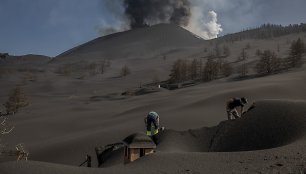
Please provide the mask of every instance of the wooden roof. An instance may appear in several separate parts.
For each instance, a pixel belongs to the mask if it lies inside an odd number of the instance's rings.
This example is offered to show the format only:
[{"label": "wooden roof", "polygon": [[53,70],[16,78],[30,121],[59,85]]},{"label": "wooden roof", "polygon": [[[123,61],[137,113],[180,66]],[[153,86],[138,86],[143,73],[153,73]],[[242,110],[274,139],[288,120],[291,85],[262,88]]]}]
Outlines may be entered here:
[{"label": "wooden roof", "polygon": [[150,137],[145,134],[141,132],[137,133],[135,133],[127,137],[123,140],[123,143],[130,148],[156,148],[156,144],[154,143]]}]

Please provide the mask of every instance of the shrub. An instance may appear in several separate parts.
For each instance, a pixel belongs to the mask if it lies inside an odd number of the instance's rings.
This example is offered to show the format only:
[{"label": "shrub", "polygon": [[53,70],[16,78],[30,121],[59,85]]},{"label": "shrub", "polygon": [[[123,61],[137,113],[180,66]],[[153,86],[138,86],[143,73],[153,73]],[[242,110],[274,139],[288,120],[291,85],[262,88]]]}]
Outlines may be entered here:
[{"label": "shrub", "polygon": [[206,63],[203,71],[202,76],[203,81],[210,81],[216,79],[218,77],[219,71],[220,70],[219,67],[220,67],[217,61],[214,61],[214,60],[210,58],[211,59],[208,59]]},{"label": "shrub", "polygon": [[293,41],[290,47],[289,53],[289,57],[287,59],[289,67],[292,68],[298,67],[302,65],[302,57],[305,52],[305,46],[303,41],[299,38],[297,41]]},{"label": "shrub", "polygon": [[222,75],[225,77],[229,77],[233,72],[233,68],[230,63],[226,62],[223,62],[221,68]]},{"label": "shrub", "polygon": [[230,55],[231,53],[229,47],[225,45],[223,47],[223,53],[225,57],[231,56]]},{"label": "shrub", "polygon": [[121,69],[121,73],[120,71],[121,75],[122,76],[124,77],[130,74],[131,72],[128,66],[126,65],[124,65]]},{"label": "shrub", "polygon": [[248,74],[248,66],[245,62],[239,66],[238,67],[237,71],[240,77],[246,77]]},{"label": "shrub", "polygon": [[274,73],[278,71],[280,71],[281,67],[281,59],[277,57],[275,53],[270,51],[271,50],[265,50],[261,55],[261,57],[258,63],[257,63],[255,68],[258,74],[270,74]]},{"label": "shrub", "polygon": [[172,67],[170,75],[170,83],[178,83],[182,82],[186,80],[188,80],[188,71],[187,62],[185,60],[177,59],[179,60],[175,61]]},{"label": "shrub", "polygon": [[23,89],[19,86],[17,86],[12,92],[10,95],[8,100],[4,105],[6,109],[7,114],[13,114],[17,112],[19,108],[27,106],[29,103],[27,96],[25,94]]}]

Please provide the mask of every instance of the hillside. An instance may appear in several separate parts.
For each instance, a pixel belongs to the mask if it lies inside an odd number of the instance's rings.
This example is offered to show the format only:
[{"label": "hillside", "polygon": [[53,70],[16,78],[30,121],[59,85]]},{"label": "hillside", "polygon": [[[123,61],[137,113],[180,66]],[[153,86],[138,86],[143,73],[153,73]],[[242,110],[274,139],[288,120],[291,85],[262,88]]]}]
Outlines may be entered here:
[{"label": "hillside", "polygon": [[[186,58],[190,57],[203,56],[210,54],[218,46],[221,50],[224,45],[229,47],[235,57],[239,56],[239,52],[236,51],[237,47],[241,48],[240,43],[244,43],[243,48],[249,42],[251,42],[260,49],[269,49],[276,50],[276,47],[281,47],[277,49],[284,50],[284,44],[290,44],[294,35],[301,35],[302,38],[305,37],[305,24],[297,25],[283,26],[267,24],[255,29],[251,29],[236,33],[230,34],[211,40],[206,41],[196,36],[192,33],[174,24],[159,24],[150,27],[140,28],[113,34],[106,36],[100,37],[71,49],[55,57],[52,62],[63,63],[74,63],[80,61],[98,61],[102,59],[108,59],[112,60],[123,59],[144,59],[160,57],[182,57],[183,54]],[[256,48],[250,48],[250,52],[255,52]],[[261,44],[270,43],[261,47]],[[268,46],[273,46],[272,49]],[[236,44],[230,44],[234,42]]]},{"label": "hillside", "polygon": [[300,23],[302,24],[298,24],[286,26],[270,24],[264,24],[257,28],[252,29],[248,29],[241,32],[230,34],[228,34],[218,39],[220,40],[231,41],[231,42],[236,41],[248,39],[271,39],[296,33],[299,33],[306,32],[306,24]]},{"label": "hillside", "polygon": [[[175,25],[163,24],[129,31],[98,38],[63,53],[51,60],[47,57],[36,56],[10,57],[0,63],[0,110],[5,111],[4,104],[16,86],[22,88],[29,101],[29,106],[19,109],[17,113],[9,117],[9,124],[15,126],[13,132],[2,139],[10,149],[14,150],[16,144],[22,143],[30,153],[29,162],[15,162],[15,157],[0,158],[0,174],[25,173],[63,173],[67,174],[72,173],[164,173],[168,174],[187,173],[300,173],[304,171],[306,164],[305,116],[306,112],[306,80],[305,65],[277,73],[264,76],[252,76],[256,64],[260,58],[256,51],[272,50],[279,58],[287,58],[292,42],[300,38],[306,42],[306,32],[294,32],[287,35],[265,39],[256,39],[248,38],[228,41],[221,38],[207,41],[198,38],[191,33]],[[145,132],[144,115],[153,110],[160,115],[161,125],[167,128],[161,136],[162,141],[154,154],[143,158],[127,165],[122,164],[121,151],[103,168],[90,169],[77,167],[84,161],[85,154],[91,155],[93,168],[97,166],[95,147],[119,142],[134,132]],[[211,81],[201,81],[197,85],[175,90],[160,89],[156,86],[162,81],[168,79],[173,63],[179,59],[190,61],[196,58],[204,64],[210,59],[226,61],[233,66],[234,71],[230,76],[217,78]],[[227,121],[225,102],[232,97],[246,97],[249,101],[248,107],[255,101],[257,107],[239,120]],[[236,68],[247,63],[249,72],[247,78],[240,78]],[[131,71],[125,77],[121,73],[121,68],[126,65]],[[134,90],[145,95],[121,95]],[[240,61],[242,50],[247,55],[244,61]],[[224,52],[224,47],[229,50],[228,56]],[[304,53],[301,63],[306,62]]]},{"label": "hillside", "polygon": [[29,55],[17,56],[8,55],[1,57],[0,61],[0,65],[10,64],[13,65],[23,65],[27,64],[30,65],[34,65],[45,64],[51,60],[51,58],[47,56],[39,55],[27,54]]},{"label": "hillside", "polygon": [[[124,90],[137,87],[143,84],[150,83],[157,79],[160,81],[167,80],[174,62],[179,59],[192,61],[191,60],[195,59],[201,60],[204,65],[208,58],[213,56],[216,60],[221,59],[227,62],[234,67],[234,73],[236,73],[237,69],[241,64],[246,63],[251,74],[253,73],[256,64],[260,57],[257,54],[258,51],[270,50],[276,53],[277,57],[282,58],[288,57],[291,43],[298,38],[306,38],[306,32],[290,29],[290,31],[276,37],[263,39],[254,39],[251,37],[245,37],[255,33],[271,33],[271,31],[264,28],[234,34],[235,38],[241,38],[238,40],[228,40],[228,36],[206,41],[197,37],[188,31],[178,26],[171,24],[161,24],[150,27],[141,28],[114,34],[98,38],[71,49],[54,58],[48,65],[54,68],[54,72],[64,72],[70,76],[80,78],[93,78],[98,77],[107,83],[117,84],[115,86]],[[104,68],[103,73],[91,72],[90,67],[98,67],[106,61],[110,63],[109,67]],[[121,69],[125,65],[129,67],[131,72],[126,78],[119,78]],[[243,62],[239,60],[243,51],[245,52],[247,59]],[[225,49],[229,52],[225,56]],[[277,28],[277,31],[282,29]]]},{"label": "hillside", "polygon": [[194,35],[188,31],[180,27],[173,24],[161,24],[146,28],[141,28],[123,32],[119,33],[112,34],[107,36],[101,37],[71,49],[57,56],[52,62],[74,62],[82,60],[98,60],[102,58],[114,60],[115,59],[143,58],[148,58],[165,54],[169,52],[178,52],[183,49],[199,44],[205,41],[198,38]]}]

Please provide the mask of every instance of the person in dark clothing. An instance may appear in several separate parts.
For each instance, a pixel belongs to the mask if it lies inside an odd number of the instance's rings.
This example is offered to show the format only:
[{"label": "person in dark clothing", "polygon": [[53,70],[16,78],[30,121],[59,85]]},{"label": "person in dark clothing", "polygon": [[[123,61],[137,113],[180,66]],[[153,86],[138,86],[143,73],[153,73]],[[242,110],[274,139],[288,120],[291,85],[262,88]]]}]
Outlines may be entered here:
[{"label": "person in dark clothing", "polygon": [[[243,107],[244,109],[245,104],[249,103],[248,102],[246,98],[242,97],[243,98],[231,98],[226,104],[226,108],[227,112],[228,120],[231,120],[239,118],[244,112]],[[237,109],[239,106],[241,110],[240,111],[240,116],[237,110]]]},{"label": "person in dark clothing", "polygon": [[147,130],[146,133],[149,136],[153,136],[157,134],[158,134],[159,130],[159,116],[156,112],[152,111],[150,112],[149,112],[147,116],[145,118],[145,122]]}]

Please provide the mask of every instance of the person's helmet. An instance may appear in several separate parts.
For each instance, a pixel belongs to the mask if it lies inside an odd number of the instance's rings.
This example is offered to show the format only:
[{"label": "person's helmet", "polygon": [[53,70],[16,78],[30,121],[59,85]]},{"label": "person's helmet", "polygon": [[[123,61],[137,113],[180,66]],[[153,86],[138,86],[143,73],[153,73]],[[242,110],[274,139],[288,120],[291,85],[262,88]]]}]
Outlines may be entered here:
[{"label": "person's helmet", "polygon": [[156,113],[158,112],[152,111],[151,112],[150,111],[148,115],[150,115],[154,117],[158,117],[160,116]]},{"label": "person's helmet", "polygon": [[246,98],[244,97],[243,97],[240,99],[243,104],[247,104],[248,102]]}]

